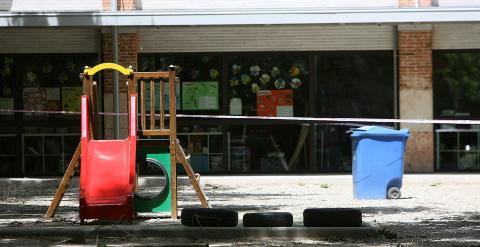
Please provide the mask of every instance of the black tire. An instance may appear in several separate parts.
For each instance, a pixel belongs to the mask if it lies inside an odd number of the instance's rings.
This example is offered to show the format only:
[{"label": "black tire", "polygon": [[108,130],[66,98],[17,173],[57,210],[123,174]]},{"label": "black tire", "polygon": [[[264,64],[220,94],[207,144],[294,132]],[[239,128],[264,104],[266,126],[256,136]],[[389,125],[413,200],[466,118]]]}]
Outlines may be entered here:
[{"label": "black tire", "polygon": [[390,199],[399,199],[401,196],[401,192],[399,188],[395,187],[392,187],[388,189],[387,194],[387,198]]},{"label": "black tire", "polygon": [[288,212],[264,212],[260,213],[248,213],[244,214],[243,219],[243,225],[246,227],[291,227],[293,224],[293,215]]},{"label": "black tire", "polygon": [[151,195],[152,194],[147,194],[136,192],[134,194],[134,198],[140,200],[146,201],[153,200],[164,200],[168,193],[169,187],[169,183],[170,183],[168,174],[165,169],[163,165],[159,164],[161,163],[155,159],[149,158],[148,158],[143,162],[149,163],[154,165],[163,172],[165,181],[165,185],[159,193]]},{"label": "black tire", "polygon": [[201,208],[184,208],[181,212],[181,222],[183,225],[197,227],[236,227],[238,224],[238,212],[233,210],[225,209]]},{"label": "black tire", "polygon": [[360,227],[362,224],[362,214],[361,210],[357,209],[345,208],[309,208],[304,210],[303,215],[304,226],[309,227]]}]

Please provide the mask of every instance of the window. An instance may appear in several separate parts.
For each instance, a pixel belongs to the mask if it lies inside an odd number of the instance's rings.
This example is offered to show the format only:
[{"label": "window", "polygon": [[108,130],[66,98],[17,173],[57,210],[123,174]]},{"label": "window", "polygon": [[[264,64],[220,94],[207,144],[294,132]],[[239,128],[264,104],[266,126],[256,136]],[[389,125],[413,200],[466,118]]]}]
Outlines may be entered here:
[{"label": "window", "polygon": [[[14,60],[13,56],[6,55],[2,56],[0,54],[0,110],[13,110],[14,108],[15,90],[14,85],[15,87],[15,69]],[[14,112],[0,112],[0,120],[14,120]]]},{"label": "window", "polygon": [[[435,51],[433,55],[434,69],[433,67],[434,79],[433,87],[434,101],[434,114],[435,118],[446,119],[480,119],[480,51]],[[452,171],[461,170],[467,171],[480,170],[480,126],[476,125],[457,125],[442,124],[436,126],[436,170]]]},{"label": "window", "polygon": [[221,109],[220,105],[221,99],[221,60],[219,56],[205,55],[189,55],[185,54],[173,55],[152,55],[142,54],[139,59],[140,71],[167,71],[170,65],[176,65],[177,76],[182,80],[177,89],[177,110],[181,113],[188,113],[197,114],[201,113],[208,114],[219,114]]},{"label": "window", "polygon": [[233,55],[227,57],[227,74],[228,86],[227,90],[229,115],[235,115],[268,116],[290,117],[307,115],[308,89],[308,56],[291,53],[267,54],[257,53],[259,54]]},{"label": "window", "polygon": [[[82,82],[79,78],[79,74],[86,65],[92,65],[96,64],[96,55],[92,54],[51,54],[40,55],[36,54],[34,55],[26,55],[18,57],[18,81],[22,86],[22,105],[24,110],[43,111],[62,111],[80,112],[80,103],[79,99],[83,91],[83,87]],[[78,115],[65,115],[26,113],[23,119],[28,121],[37,120],[49,120],[56,119],[60,120],[71,119],[79,119]]]},{"label": "window", "polygon": [[[330,117],[369,118],[393,118],[393,55],[391,51],[369,51],[367,52],[346,52],[324,53],[318,54],[316,65],[317,91],[317,111],[319,116]],[[351,139],[345,132],[358,125],[343,123],[343,125],[337,124],[316,124],[316,156],[317,161],[315,165],[317,170],[336,171],[351,171]]]}]

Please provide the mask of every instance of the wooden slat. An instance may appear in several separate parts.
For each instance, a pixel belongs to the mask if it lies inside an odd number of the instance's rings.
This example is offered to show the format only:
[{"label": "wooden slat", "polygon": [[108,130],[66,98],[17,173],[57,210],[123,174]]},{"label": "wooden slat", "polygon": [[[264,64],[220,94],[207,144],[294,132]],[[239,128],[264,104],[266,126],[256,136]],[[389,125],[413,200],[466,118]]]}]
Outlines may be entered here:
[{"label": "wooden slat", "polygon": [[164,71],[162,72],[134,72],[134,77],[137,78],[169,78],[169,72]]},{"label": "wooden slat", "polygon": [[181,146],[179,140],[176,140],[176,155],[178,159],[183,166],[196,193],[203,207],[207,208],[210,207],[210,206],[202,189],[195,177],[194,171],[191,167]]},{"label": "wooden slat", "polygon": [[155,129],[155,93],[154,84],[154,80],[150,80],[150,129],[153,130]]},{"label": "wooden slat", "polygon": [[172,219],[177,219],[177,183],[176,162],[177,158],[176,157],[176,135],[177,137],[176,128],[176,113],[175,80],[176,74],[174,68],[171,67],[169,72],[169,110],[170,116],[169,120],[170,138],[170,147],[171,169],[171,175],[172,179],[171,186],[172,186],[171,190],[172,200],[171,204],[172,216],[171,214]]},{"label": "wooden slat", "polygon": [[160,120],[160,129],[164,129],[164,117],[165,113],[164,108],[164,102],[165,98],[164,93],[164,81],[162,80],[160,80],[160,86],[159,84],[160,90],[159,102]]},{"label": "wooden slat", "polygon": [[171,133],[169,129],[165,129],[161,130],[157,129],[158,130],[143,130],[139,131],[140,134],[144,136],[167,136]]},{"label": "wooden slat", "polygon": [[141,80],[143,81],[140,81],[141,91],[140,95],[141,97],[141,129],[144,130],[146,129],[146,111],[145,106],[146,108],[146,104],[145,93],[146,95],[145,81]]},{"label": "wooden slat", "polygon": [[71,160],[59,185],[57,189],[54,197],[44,217],[48,219],[54,217],[54,216],[59,205],[68,187],[75,170],[76,166],[78,165],[81,151],[81,147],[80,143],[79,143]]}]

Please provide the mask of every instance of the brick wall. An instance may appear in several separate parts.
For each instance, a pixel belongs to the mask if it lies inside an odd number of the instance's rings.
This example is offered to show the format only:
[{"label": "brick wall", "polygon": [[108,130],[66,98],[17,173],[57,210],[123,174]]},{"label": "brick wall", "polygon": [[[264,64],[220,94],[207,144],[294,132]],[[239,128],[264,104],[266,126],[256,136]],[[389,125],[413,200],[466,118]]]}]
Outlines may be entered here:
[{"label": "brick wall", "polygon": [[[137,62],[138,46],[139,46],[137,33],[121,33],[121,31],[118,35],[118,54],[119,64],[125,67],[132,66],[137,67]],[[112,45],[112,36],[110,32],[102,35],[102,47],[103,57],[102,55],[103,62],[113,62]],[[105,71],[104,76],[104,89],[107,94],[113,92],[113,82],[112,75],[111,71]],[[124,82],[127,78],[121,74],[120,78],[120,82]],[[120,88],[123,92],[126,90],[122,83]]]},{"label": "brick wall", "polygon": [[[125,67],[132,66],[137,67],[138,41],[138,35],[135,31],[127,33],[125,30],[120,29],[118,35],[118,52],[119,64]],[[113,112],[113,84],[112,71],[106,70],[104,73],[104,110],[107,112]],[[112,37],[111,33],[102,33],[102,56],[103,62],[113,62],[112,49]],[[120,112],[127,112],[127,108],[126,85],[127,77],[123,75],[119,74],[119,83],[120,95],[119,99],[120,107]],[[106,139],[114,139],[114,118],[111,116],[104,116],[104,123],[105,129],[104,131]],[[128,119],[124,116],[120,116],[120,139],[126,138],[128,131]]]},{"label": "brick wall", "polygon": [[433,2],[434,4],[435,0],[399,0],[399,6],[402,7],[428,7],[433,6]]},{"label": "brick wall", "polygon": [[[432,69],[432,31],[430,25],[404,25],[399,27],[398,39],[399,69],[399,96],[400,118],[405,119],[433,119],[433,113]],[[434,168],[434,149],[433,124],[409,124],[401,124],[401,128],[409,128],[411,132],[411,136],[407,142],[407,147],[405,159],[405,170],[408,172],[431,172]]]},{"label": "brick wall", "polygon": [[410,88],[430,90],[432,89],[432,31],[399,31],[399,75],[400,73],[399,83],[400,89],[405,88]]},{"label": "brick wall", "polygon": [[[135,0],[117,0],[117,10],[123,11],[134,10],[136,9],[135,2]],[[109,0],[103,0],[102,2],[104,11],[110,11],[111,9],[111,1]]]}]

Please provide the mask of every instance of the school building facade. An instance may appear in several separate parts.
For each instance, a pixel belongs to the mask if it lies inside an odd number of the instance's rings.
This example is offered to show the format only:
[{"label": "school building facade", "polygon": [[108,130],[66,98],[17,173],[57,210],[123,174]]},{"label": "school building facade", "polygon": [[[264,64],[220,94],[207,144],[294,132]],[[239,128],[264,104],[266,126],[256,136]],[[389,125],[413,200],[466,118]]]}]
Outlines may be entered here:
[{"label": "school building facade", "polygon": [[[480,1],[428,0],[333,1],[249,0],[220,1],[216,0],[192,1],[117,0],[117,11],[111,11],[112,2],[106,0],[64,1],[0,0],[0,176],[55,176],[63,174],[79,140],[80,122],[78,114],[82,84],[78,76],[83,67],[116,60],[123,66],[133,65],[137,71],[165,71],[170,64],[175,64],[180,81],[177,85],[178,114],[203,115],[411,119],[477,120],[480,116]],[[276,120],[227,119],[185,117],[178,119],[178,137],[191,156],[194,169],[204,174],[351,172],[352,141],[346,131],[369,123],[326,122],[306,123]],[[391,123],[382,125],[411,129],[405,160],[405,172],[480,171],[480,128],[474,125]],[[106,71],[98,77],[103,112],[114,112],[114,77]],[[107,139],[115,138],[114,116],[106,115],[101,120],[103,136]],[[119,100],[121,112],[126,112],[125,78],[119,77]],[[121,118],[120,136],[126,132],[126,119]],[[116,43],[118,52],[112,49]]]}]

